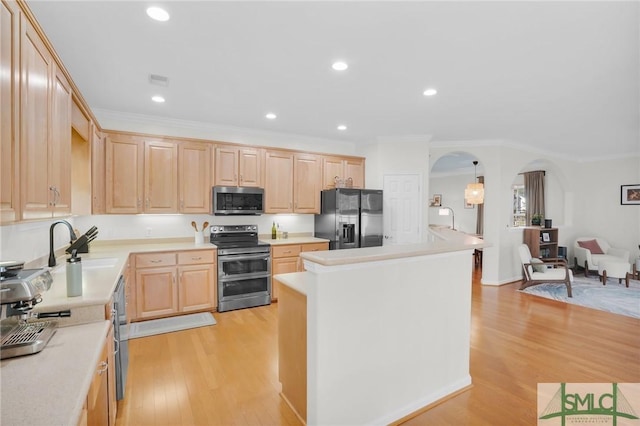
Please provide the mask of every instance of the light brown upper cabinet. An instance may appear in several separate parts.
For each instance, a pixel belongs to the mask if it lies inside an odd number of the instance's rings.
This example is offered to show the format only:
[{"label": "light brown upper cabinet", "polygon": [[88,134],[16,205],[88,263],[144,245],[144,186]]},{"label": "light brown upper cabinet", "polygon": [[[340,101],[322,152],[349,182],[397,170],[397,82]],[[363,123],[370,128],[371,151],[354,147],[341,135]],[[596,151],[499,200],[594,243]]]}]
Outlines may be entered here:
[{"label": "light brown upper cabinet", "polygon": [[215,154],[215,185],[220,186],[231,186],[262,187],[262,162],[263,150],[258,148],[228,146],[225,145],[216,147]]},{"label": "light brown upper cabinet", "polygon": [[268,150],[265,156],[265,213],[319,213],[320,186],[320,160],[318,156],[312,154],[296,153],[286,151]]},{"label": "light brown upper cabinet", "polygon": [[14,37],[19,33],[20,13],[15,2],[2,2],[0,4],[0,71],[1,75],[0,82],[0,223],[9,223],[20,219],[18,174],[19,170],[19,148],[20,132],[19,109],[19,76],[20,70],[19,57],[19,37]]},{"label": "light brown upper cabinet", "polygon": [[293,210],[293,159],[294,155],[292,152],[272,150],[267,150],[265,156],[265,213],[291,213]]},{"label": "light brown upper cabinet", "polygon": [[178,161],[179,203],[179,208],[181,213],[208,213],[210,209],[211,173],[211,145],[206,143],[184,142],[179,144]]},{"label": "light brown upper cabinet", "polygon": [[161,140],[140,136],[109,134],[106,141],[106,212],[119,214],[134,213],[209,213],[209,193],[211,189],[211,144],[196,142],[179,142],[172,140]]},{"label": "light brown upper cabinet", "polygon": [[172,142],[150,141],[145,141],[144,180],[144,192],[145,196],[144,207],[144,213],[176,213],[178,210],[178,199],[177,195],[178,189],[177,169],[178,145]]},{"label": "light brown upper cabinet", "polygon": [[106,212],[114,214],[129,214],[142,213],[143,204],[144,162],[144,145],[143,141],[128,137],[122,137],[118,135],[110,135],[106,137],[105,150],[105,167],[106,173],[105,182],[106,204]]},{"label": "light brown upper cabinet", "polygon": [[312,154],[295,153],[294,158],[294,189],[293,212],[298,213],[320,213],[321,172],[321,164],[320,157]]},{"label": "light brown upper cabinet", "polygon": [[364,159],[347,157],[323,156],[322,159],[322,175],[323,189],[332,189],[336,187],[335,183],[336,178],[346,180],[352,178],[353,188],[364,188]]},{"label": "light brown upper cabinet", "polygon": [[20,36],[22,73],[20,107],[20,190],[22,219],[45,218],[71,214],[71,176],[70,169],[71,147],[71,90],[69,84],[32,25],[23,16]]}]

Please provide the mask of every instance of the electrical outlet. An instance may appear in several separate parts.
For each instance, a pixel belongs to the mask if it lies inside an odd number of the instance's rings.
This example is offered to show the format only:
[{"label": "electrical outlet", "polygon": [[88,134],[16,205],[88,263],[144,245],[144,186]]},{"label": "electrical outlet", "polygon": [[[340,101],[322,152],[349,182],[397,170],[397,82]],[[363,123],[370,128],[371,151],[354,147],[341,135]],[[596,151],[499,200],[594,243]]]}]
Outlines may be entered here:
[{"label": "electrical outlet", "polygon": [[147,237],[151,237],[152,235],[152,228],[148,227],[146,229],[145,236]]}]

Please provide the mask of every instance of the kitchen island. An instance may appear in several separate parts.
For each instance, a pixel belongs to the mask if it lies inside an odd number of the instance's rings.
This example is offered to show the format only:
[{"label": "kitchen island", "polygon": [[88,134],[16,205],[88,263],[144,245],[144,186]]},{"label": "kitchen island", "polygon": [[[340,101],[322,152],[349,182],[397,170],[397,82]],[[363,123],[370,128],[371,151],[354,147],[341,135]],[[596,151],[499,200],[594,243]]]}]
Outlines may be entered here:
[{"label": "kitchen island", "polygon": [[472,256],[474,249],[486,246],[483,240],[458,232],[442,230],[427,243],[307,253],[302,254],[307,272],[278,275],[274,277],[284,286],[279,304],[279,365],[283,396],[303,420],[309,425],[366,424],[389,424],[469,387],[472,381],[469,372]]}]

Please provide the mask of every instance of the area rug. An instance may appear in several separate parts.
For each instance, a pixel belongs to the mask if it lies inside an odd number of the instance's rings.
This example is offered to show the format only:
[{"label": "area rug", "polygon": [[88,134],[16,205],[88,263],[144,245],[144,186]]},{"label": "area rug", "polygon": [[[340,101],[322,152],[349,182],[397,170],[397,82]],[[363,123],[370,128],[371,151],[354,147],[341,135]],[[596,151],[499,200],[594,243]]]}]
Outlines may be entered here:
[{"label": "area rug", "polygon": [[619,284],[617,279],[611,277],[604,287],[595,275],[593,278],[575,277],[572,286],[572,298],[568,298],[566,287],[562,284],[541,284],[518,291],[525,293],[595,309],[636,318],[640,318],[640,281],[630,280],[629,288],[625,287],[625,283]]},{"label": "area rug", "polygon": [[183,330],[212,325],[216,325],[216,320],[210,312],[192,314],[146,321],[133,323],[130,326],[128,339],[131,339],[178,331]]}]

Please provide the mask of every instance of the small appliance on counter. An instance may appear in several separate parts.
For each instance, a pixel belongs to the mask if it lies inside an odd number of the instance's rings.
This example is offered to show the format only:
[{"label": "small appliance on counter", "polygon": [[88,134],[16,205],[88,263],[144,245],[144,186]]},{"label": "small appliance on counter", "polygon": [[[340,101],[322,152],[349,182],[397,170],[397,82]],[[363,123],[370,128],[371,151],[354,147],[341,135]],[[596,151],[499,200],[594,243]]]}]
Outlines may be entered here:
[{"label": "small appliance on counter", "polygon": [[53,281],[52,277],[48,269],[23,269],[24,262],[8,261],[1,261],[0,269],[0,359],[8,358],[37,353],[45,347],[57,329],[57,321],[26,321],[30,318],[45,318],[70,316],[70,311],[65,311],[49,313],[35,313],[31,312],[35,305],[42,301],[41,294],[49,289]]}]

